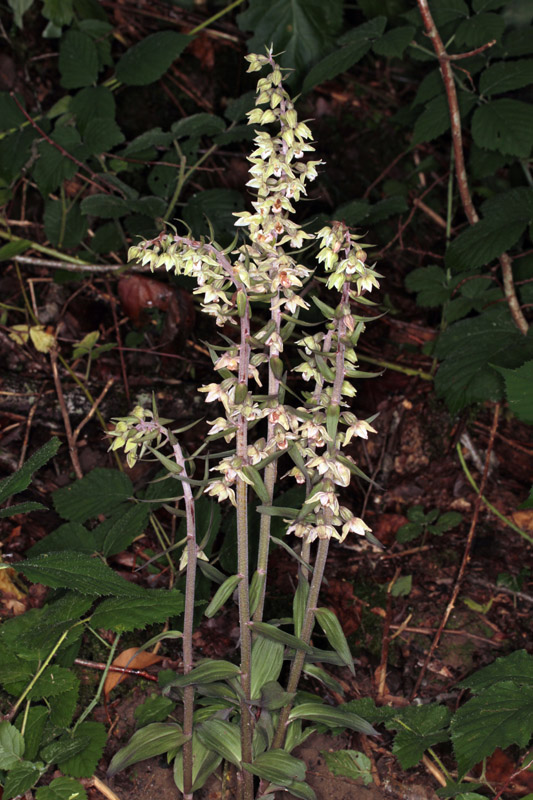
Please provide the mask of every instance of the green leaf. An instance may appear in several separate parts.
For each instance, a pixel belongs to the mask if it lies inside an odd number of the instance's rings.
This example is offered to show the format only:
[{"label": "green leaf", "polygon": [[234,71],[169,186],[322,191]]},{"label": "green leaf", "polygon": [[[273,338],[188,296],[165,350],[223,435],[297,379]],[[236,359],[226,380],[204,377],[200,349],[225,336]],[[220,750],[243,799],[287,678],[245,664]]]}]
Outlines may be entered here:
[{"label": "green leaf", "polygon": [[103,553],[106,558],[122,551],[128,547],[136,538],[142,534],[146,526],[150,511],[148,504],[138,504],[132,504],[124,514],[116,520],[107,533],[103,545]]},{"label": "green leaf", "polygon": [[21,759],[25,749],[24,738],[17,728],[6,721],[0,722],[0,769],[9,770],[13,768]]},{"label": "green leaf", "polygon": [[164,74],[192,40],[190,36],[167,30],[152,34],[128,49],[116,64],[116,78],[126,85],[135,86],[147,85],[156,81]]},{"label": "green leaf", "polygon": [[60,666],[55,665],[47,667],[34,684],[28,694],[28,699],[37,699],[61,696],[65,696],[71,692],[77,693],[79,686],[79,680],[71,670]]},{"label": "green leaf", "polygon": [[36,800],[87,800],[87,795],[85,790],[79,782],[71,778],[63,777],[53,779],[50,784],[39,788],[36,792]]},{"label": "green leaf", "polygon": [[125,137],[114,119],[100,115],[91,119],[86,126],[83,135],[83,140],[91,154],[97,155],[103,152],[111,150],[114,147],[124,141]]},{"label": "green leaf", "polygon": [[32,761],[36,760],[39,749],[42,744],[42,736],[44,728],[49,716],[49,712],[47,707],[42,705],[32,705],[29,710],[26,718],[19,714],[16,724],[19,729],[25,719],[26,725],[24,737],[25,747],[24,752],[27,760]]},{"label": "green leaf", "polygon": [[106,729],[102,723],[91,721],[80,723],[76,730],[73,737],[83,739],[88,742],[85,748],[81,753],[61,762],[61,770],[68,775],[76,778],[91,777],[96,769],[106,743],[107,737]]},{"label": "green leaf", "polygon": [[118,632],[124,632],[139,629],[143,629],[152,624],[165,622],[169,618],[183,613],[184,602],[182,593],[174,590],[156,589],[152,590],[146,589],[142,595],[136,598],[131,597],[125,598],[119,597],[106,600],[99,605],[92,616],[92,623],[95,627]]},{"label": "green leaf", "polygon": [[462,520],[462,513],[451,511],[441,515],[436,522],[432,525],[430,529],[433,534],[441,535],[444,533],[460,524]]},{"label": "green leaf", "polygon": [[476,109],[472,119],[472,135],[475,142],[478,146],[492,150],[497,150],[503,154],[525,158],[529,156],[533,142],[533,105],[524,102],[507,98],[492,100]]},{"label": "green leaf", "polygon": [[242,758],[241,747],[241,736],[239,727],[226,721],[219,719],[210,719],[201,724],[196,731],[199,739],[207,749],[214,751],[220,755],[226,760],[240,768]]},{"label": "green leaf", "polygon": [[467,228],[453,240],[447,251],[445,265],[455,272],[474,269],[487,264],[514,246],[519,240],[527,226],[527,221],[523,219],[516,219],[513,223],[503,219],[497,222],[494,216],[488,216],[474,225]]},{"label": "green leaf", "polygon": [[101,514],[107,514],[133,495],[133,487],[129,478],[118,470],[101,468],[97,468],[88,473],[85,477],[66,487],[56,490],[52,495],[54,506],[58,514],[68,520],[82,523]]},{"label": "green leaf", "polygon": [[183,733],[180,725],[173,723],[161,723],[157,722],[148,725],[134,733],[128,744],[117,752],[112,759],[108,769],[107,774],[111,776],[140,761],[174,750],[182,745],[188,739]]},{"label": "green leaf", "polygon": [[305,763],[283,750],[279,749],[262,753],[255,758],[252,764],[243,763],[242,765],[246,770],[259,777],[269,781],[277,785],[286,787],[293,781],[302,781],[305,779],[306,771]]},{"label": "green leaf", "polygon": [[54,740],[40,751],[40,755],[43,760],[48,763],[56,763],[60,765],[65,761],[77,755],[87,748],[89,742],[88,737],[72,736],[68,733],[64,733],[60,738]]},{"label": "green leaf", "polygon": [[[201,789],[205,782],[216,769],[223,758],[213,751],[207,749],[199,739],[197,734],[193,733],[192,741],[193,761],[193,792]],[[178,753],[174,762],[174,780],[178,788],[183,792],[183,754],[181,749]]]},{"label": "green leaf", "polygon": [[486,43],[495,39],[500,40],[505,29],[505,21],[501,15],[492,13],[479,13],[460,23],[456,30],[455,39],[456,46],[461,49],[473,49],[481,46]]},{"label": "green leaf", "polygon": [[207,684],[228,679],[233,678],[240,674],[240,670],[238,666],[229,662],[222,660],[216,661],[208,661],[196,667],[187,674],[177,676],[171,682],[167,684],[167,687],[183,687],[195,684]]},{"label": "green leaf", "polygon": [[460,683],[459,687],[469,689],[474,693],[479,693],[500,681],[512,681],[520,685],[533,687],[533,656],[523,650],[518,650],[507,656],[501,657],[488,666],[481,669]]},{"label": "green leaf", "polygon": [[10,497],[28,488],[33,474],[35,472],[47,463],[57,453],[61,443],[57,437],[54,437],[33,454],[23,465],[19,470],[0,481],[0,503],[2,503]]},{"label": "green leaf", "polygon": [[373,781],[371,769],[372,764],[369,758],[363,753],[359,751],[347,750],[340,750],[335,752],[321,751],[321,755],[324,757],[327,766],[333,775],[341,777],[346,777],[353,780],[362,781],[363,785],[371,785]]},{"label": "green leaf", "polygon": [[523,59],[512,62],[505,62],[501,61],[491,65],[481,74],[479,86],[480,93],[487,96],[491,96],[496,94],[500,94],[527,86],[533,83],[533,59]]},{"label": "green leaf", "polygon": [[277,681],[281,673],[283,662],[284,645],[260,636],[254,641],[252,648],[251,685],[251,695],[252,699],[257,699],[264,685],[273,681]]},{"label": "green leaf", "polygon": [[250,0],[248,8],[237,16],[237,22],[241,30],[254,32],[248,40],[249,52],[263,52],[266,43],[272,43],[275,53],[282,54],[277,59],[281,66],[295,69],[297,77],[302,74],[328,52],[331,48],[336,31],[336,27],[332,22],[331,12],[343,7],[341,0],[331,0],[326,4],[318,0],[293,0],[289,3],[284,0]]},{"label": "green leaf", "polygon": [[124,150],[120,152],[120,156],[131,156],[156,146],[163,147],[169,146],[173,138],[171,132],[163,132],[161,127],[156,127],[141,134],[126,146]]},{"label": "green leaf", "polygon": [[298,704],[290,712],[289,720],[298,719],[303,719],[323,724],[333,728],[339,727],[346,728],[370,735],[376,735],[377,733],[373,727],[365,720],[355,713],[348,711],[342,706],[336,707],[326,706],[313,702]]},{"label": "green leaf", "polygon": [[416,707],[414,706],[405,708],[386,723],[386,728],[398,730],[394,743],[393,752],[398,758],[403,769],[407,769],[416,765],[421,759],[426,749],[434,745],[448,740],[449,736],[448,727],[451,715],[447,707],[435,704]]},{"label": "green leaf", "polygon": [[533,731],[533,686],[520,686],[514,681],[497,682],[469,701],[455,713],[451,726],[453,747],[457,760],[460,777],[464,776],[472,767],[494,752],[497,747],[503,749],[515,743],[520,747],[526,747]]},{"label": "green leaf", "polygon": [[14,505],[0,511],[0,518],[11,517],[15,515],[26,513],[37,510],[47,510],[47,507],[40,503],[30,501],[25,502]]},{"label": "green leaf", "polygon": [[517,418],[528,424],[533,424],[533,361],[528,361],[520,367],[514,370],[501,367],[495,367],[500,374],[504,377],[506,394],[510,409]]},{"label": "green leaf", "polygon": [[46,235],[51,244],[57,247],[70,249],[78,246],[87,232],[87,222],[82,216],[78,204],[65,205],[62,200],[52,200],[46,200],[44,215],[44,227]]},{"label": "green leaf", "polygon": [[391,29],[373,44],[373,49],[376,54],[389,58],[401,58],[405,50],[414,38],[415,30],[414,26],[408,25]]},{"label": "green leaf", "polygon": [[182,213],[183,220],[195,231],[195,235],[209,235],[209,221],[213,227],[216,240],[230,241],[234,231],[235,220],[233,213],[243,209],[243,199],[241,193],[235,190],[225,189],[207,189],[192,195]]},{"label": "green leaf", "polygon": [[[6,131],[17,128],[27,121],[22,112],[17,105],[14,99],[6,92],[0,92],[0,131]],[[17,100],[25,107],[24,99],[16,93]]]},{"label": "green leaf", "polygon": [[57,27],[61,27],[64,25],[69,25],[72,21],[73,17],[72,0],[44,0],[44,3],[42,13],[45,18],[53,22]]},{"label": "green leaf", "polygon": [[[450,120],[450,113],[448,103],[445,95],[439,95],[426,104],[425,109],[417,119],[414,126],[412,140],[412,145],[431,141],[448,131],[451,125]],[[465,117],[475,104],[476,100],[474,95],[461,92],[458,97],[459,106],[461,117]]]},{"label": "green leaf", "polygon": [[251,625],[252,630],[260,635],[273,641],[281,643],[290,648],[303,650],[308,653],[312,653],[312,647],[293,635],[281,630],[277,626],[262,622],[253,622]]},{"label": "green leaf", "polygon": [[209,618],[213,617],[233,593],[236,588],[242,579],[242,575],[234,575],[227,578],[221,586],[219,587],[211,601],[205,610],[205,615]]},{"label": "green leaf", "polygon": [[254,108],[255,104],[255,91],[249,91],[229,101],[224,112],[225,117],[229,120],[234,122],[238,122],[245,119],[246,113]]},{"label": "green leaf", "polygon": [[423,526],[418,523],[406,523],[399,528],[396,535],[396,538],[399,543],[407,543],[416,539],[422,534],[423,530]]},{"label": "green leaf", "polygon": [[28,250],[33,245],[30,241],[22,239],[17,241],[10,242],[0,247],[0,262],[12,259],[12,257]]},{"label": "green leaf", "polygon": [[34,785],[42,774],[42,770],[38,765],[28,761],[22,761],[10,770],[4,783],[3,796],[3,800],[11,800],[11,798],[20,797]]},{"label": "green leaf", "polygon": [[174,701],[160,695],[152,694],[144,703],[136,707],[134,711],[134,717],[139,728],[143,727],[151,723],[165,721],[175,706]]},{"label": "green leaf", "polygon": [[[46,141],[41,141],[38,146],[39,157],[31,171],[41,193],[45,198],[59,187],[64,180],[72,179],[79,167],[55,147]],[[86,158],[86,151],[81,141],[79,133],[72,127],[58,127],[51,136],[52,140],[69,153],[79,160]]]},{"label": "green leaf", "polygon": [[89,554],[94,553],[96,548],[93,534],[79,523],[68,522],[62,525],[39,541],[25,552],[31,557],[46,553],[69,550]]},{"label": "green leaf", "polygon": [[215,115],[207,113],[198,113],[182,119],[172,124],[171,129],[175,139],[187,137],[213,136],[224,131],[227,126],[223,119]]},{"label": "green leaf", "polygon": [[113,219],[117,219],[128,214],[130,210],[128,202],[124,198],[113,195],[99,194],[86,196],[81,202],[81,210],[83,214],[105,218]]},{"label": "green leaf", "polygon": [[339,655],[352,674],[355,674],[353,658],[344,633],[336,615],[329,608],[318,608],[315,613],[315,617],[326,636],[330,645]]},{"label": "green leaf", "polygon": [[395,582],[391,590],[391,595],[394,597],[407,596],[410,594],[412,587],[412,575],[405,575],[399,577]]},{"label": "green leaf", "polygon": [[436,265],[427,265],[429,266],[416,269],[409,273],[405,280],[405,286],[408,291],[417,293],[416,301],[418,306],[426,308],[434,308],[443,305],[450,299],[451,291],[448,278],[444,270],[440,267]]},{"label": "green leaf", "polygon": [[438,396],[444,398],[451,413],[456,413],[469,404],[491,400],[496,401],[502,399],[503,381],[492,367],[502,365],[512,368],[521,364],[527,357],[533,357],[533,342],[522,336],[505,313],[484,313],[478,317],[462,320],[450,326],[439,339],[436,349],[436,357],[442,360],[435,379],[435,386]]},{"label": "green leaf", "polygon": [[362,59],[370,49],[372,45],[372,40],[370,37],[366,38],[361,37],[332,52],[312,67],[307,74],[303,83],[302,92],[307,93],[315,86],[332,79],[348,70]]},{"label": "green leaf", "polygon": [[135,598],[143,595],[146,590],[120,577],[108,566],[98,559],[92,558],[86,554],[69,552],[44,554],[16,564],[16,568],[24,574],[31,581],[55,588],[68,588],[84,594],[97,596],[104,595],[115,595],[121,597],[131,597]]},{"label": "green leaf", "polygon": [[92,39],[86,34],[76,30],[69,30],[61,40],[59,55],[59,68],[61,75],[61,85],[68,89],[89,86],[97,81],[99,68],[97,49]]},{"label": "green leaf", "polygon": [[69,111],[75,115],[78,128],[83,137],[86,128],[95,117],[113,120],[115,116],[116,107],[114,95],[108,88],[101,86],[97,87],[86,87],[77,92],[70,102]]},{"label": "green leaf", "polygon": [[425,104],[438,95],[444,93],[444,86],[441,73],[439,69],[435,69],[427,74],[420,83],[412,105],[413,108],[418,105]]},{"label": "green leaf", "polygon": [[22,18],[25,12],[30,9],[33,4],[33,0],[8,0],[8,4],[14,13],[14,19],[16,24],[18,28],[23,28],[23,22]]}]

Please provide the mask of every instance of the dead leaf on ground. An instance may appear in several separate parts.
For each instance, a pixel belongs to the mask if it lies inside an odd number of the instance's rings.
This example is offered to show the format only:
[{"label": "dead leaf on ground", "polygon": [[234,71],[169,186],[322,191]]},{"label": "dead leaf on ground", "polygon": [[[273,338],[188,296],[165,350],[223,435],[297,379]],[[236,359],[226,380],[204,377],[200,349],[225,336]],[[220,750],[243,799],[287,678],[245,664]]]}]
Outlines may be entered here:
[{"label": "dead leaf on ground", "polygon": [[[114,660],[111,666],[120,667],[131,669],[143,669],[147,667],[160,662],[164,657],[148,652],[138,652],[138,647],[132,647],[121,652]],[[115,686],[127,677],[127,673],[109,672],[104,685],[104,692],[106,699]]]}]

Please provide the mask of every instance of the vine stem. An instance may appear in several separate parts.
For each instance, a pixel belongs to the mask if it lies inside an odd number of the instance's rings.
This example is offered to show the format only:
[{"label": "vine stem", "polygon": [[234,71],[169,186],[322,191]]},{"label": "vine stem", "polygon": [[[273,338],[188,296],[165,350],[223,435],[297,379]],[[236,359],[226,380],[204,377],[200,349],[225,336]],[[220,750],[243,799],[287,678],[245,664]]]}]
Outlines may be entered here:
[{"label": "vine stem", "polygon": [[[186,517],[187,562],[186,575],[183,641],[183,668],[184,674],[188,674],[193,668],[193,656],[192,643],[195,601],[195,592],[197,561],[197,550],[194,499],[191,486],[186,479],[187,474],[185,461],[181,447],[178,441],[173,441],[173,450],[176,463],[181,467],[184,478],[182,484]],[[193,754],[192,745],[194,702],[194,685],[190,684],[184,688],[184,709],[183,732],[188,738],[183,745],[183,800],[192,800],[193,796],[192,788],[193,780]]]},{"label": "vine stem", "polygon": [[[438,60],[445,88],[450,116],[453,149],[455,158],[455,170],[459,192],[464,211],[470,225],[474,225],[480,220],[473,203],[472,197],[469,189],[464,157],[460,111],[451,63],[453,56],[449,56],[434,22],[427,0],[417,0],[418,6],[426,32],[431,41]],[[529,327],[519,304],[514,285],[512,270],[512,261],[508,253],[503,253],[499,258],[502,271],[504,291],[505,296],[513,321],[522,334],[526,335]]]}]

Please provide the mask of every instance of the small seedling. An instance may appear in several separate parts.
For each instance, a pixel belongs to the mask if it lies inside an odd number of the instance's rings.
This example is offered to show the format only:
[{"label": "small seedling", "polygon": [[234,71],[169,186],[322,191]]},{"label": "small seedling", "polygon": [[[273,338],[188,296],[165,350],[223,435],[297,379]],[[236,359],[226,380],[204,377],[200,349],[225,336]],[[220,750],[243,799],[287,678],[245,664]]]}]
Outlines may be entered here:
[{"label": "small seedling", "polygon": [[399,543],[405,543],[413,541],[423,535],[424,537],[429,533],[439,536],[457,526],[462,520],[462,515],[454,511],[447,512],[441,515],[440,509],[435,508],[426,513],[421,505],[417,505],[410,508],[407,513],[408,522],[400,527],[397,532],[396,538]]}]

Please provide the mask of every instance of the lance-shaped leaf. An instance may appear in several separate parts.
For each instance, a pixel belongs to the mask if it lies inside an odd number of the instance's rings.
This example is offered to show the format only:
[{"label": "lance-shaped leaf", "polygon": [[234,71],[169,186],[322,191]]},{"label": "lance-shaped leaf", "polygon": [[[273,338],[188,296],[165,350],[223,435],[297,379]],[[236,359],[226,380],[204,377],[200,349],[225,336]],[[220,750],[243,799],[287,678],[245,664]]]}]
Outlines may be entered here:
[{"label": "lance-shaped leaf", "polygon": [[337,429],[340,413],[340,408],[338,404],[328,406],[326,413],[326,426],[328,434],[333,442],[336,438]]},{"label": "lance-shaped leaf", "polygon": [[252,699],[258,698],[264,685],[272,681],[277,681],[282,670],[284,645],[281,643],[258,635],[252,647],[251,668],[251,695]]},{"label": "lance-shaped leaf", "polygon": [[358,715],[345,710],[341,707],[336,708],[328,706],[321,705],[317,703],[310,702],[299,705],[292,709],[288,720],[299,719],[304,719],[326,725],[332,728],[340,727],[347,728],[369,735],[377,735],[377,731],[365,720]]},{"label": "lance-shaped leaf", "polygon": [[242,579],[242,576],[238,575],[234,575],[227,578],[221,586],[219,587],[204,613],[209,618],[213,617],[224,604],[232,594]]},{"label": "lance-shaped leaf", "polygon": [[[200,789],[208,778],[216,769],[222,760],[222,757],[215,752],[207,748],[200,740],[196,731],[192,738],[193,772],[193,791]],[[182,793],[184,788],[183,781],[183,750],[179,751],[174,762],[174,779],[178,788]]]},{"label": "lance-shaped leaf", "polygon": [[265,485],[258,470],[254,467],[250,465],[244,465],[241,470],[263,504],[270,504],[270,497]]},{"label": "lance-shaped leaf", "polygon": [[0,510],[0,518],[10,517],[18,514],[27,513],[36,510],[45,510],[48,508],[40,503],[33,501],[29,501],[11,506],[8,508]]},{"label": "lance-shaped leaf", "polygon": [[316,800],[316,795],[312,787],[305,783],[300,781],[294,781],[289,784],[287,788],[291,794],[303,800]]},{"label": "lance-shaped leaf", "polygon": [[315,616],[320,626],[324,632],[330,644],[342,659],[344,664],[348,667],[353,675],[355,674],[353,659],[345,636],[341,626],[335,614],[329,608],[321,608],[316,610]]},{"label": "lance-shaped leaf", "polygon": [[259,604],[267,575],[256,570],[253,575],[252,580],[250,585],[249,596],[250,615],[253,615]]},{"label": "lance-shaped leaf", "polygon": [[13,495],[24,490],[29,486],[33,473],[49,461],[57,452],[60,446],[60,440],[56,437],[54,437],[30,457],[19,470],[0,481],[0,504]]},{"label": "lance-shaped leaf", "polygon": [[207,749],[216,752],[226,760],[240,768],[242,758],[241,749],[241,739],[239,727],[221,719],[209,719],[199,726],[197,730],[198,737]]},{"label": "lance-shaped leaf", "polygon": [[293,614],[295,634],[296,636],[300,636],[303,624],[309,591],[309,585],[307,581],[302,578],[299,581],[293,600]]},{"label": "lance-shaped leaf", "polygon": [[308,664],[306,663],[303,668],[303,672],[307,675],[322,683],[331,691],[335,692],[341,696],[344,696],[344,690],[341,684],[330,675],[322,668],[315,664]]},{"label": "lance-shaped leaf", "polygon": [[261,622],[253,622],[250,626],[252,630],[261,636],[282,644],[293,649],[303,650],[308,653],[312,653],[312,648],[302,640],[270,624]]},{"label": "lance-shaped leaf", "polygon": [[286,787],[294,781],[303,781],[305,778],[306,770],[305,763],[291,755],[284,750],[278,749],[260,754],[251,764],[243,763],[243,766],[246,770],[259,777],[277,785]]},{"label": "lance-shaped leaf", "polygon": [[183,687],[194,684],[207,684],[235,677],[240,674],[240,670],[238,666],[226,661],[221,660],[219,661],[209,661],[202,664],[195,668],[185,675],[180,675],[167,684],[166,688],[173,687]]},{"label": "lance-shaped leaf", "polygon": [[188,737],[184,735],[180,725],[173,723],[152,723],[135,732],[126,746],[120,749],[114,756],[109,766],[107,775],[111,776],[131,765],[138,762],[161,754],[182,746]]}]

